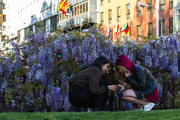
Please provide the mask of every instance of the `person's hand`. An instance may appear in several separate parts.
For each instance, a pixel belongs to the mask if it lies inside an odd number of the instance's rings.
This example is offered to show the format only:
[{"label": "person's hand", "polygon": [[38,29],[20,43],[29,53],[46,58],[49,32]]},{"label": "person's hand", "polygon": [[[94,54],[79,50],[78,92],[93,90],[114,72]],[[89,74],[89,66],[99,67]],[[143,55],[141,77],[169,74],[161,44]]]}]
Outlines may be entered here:
[{"label": "person's hand", "polygon": [[121,84],[118,84],[118,86],[122,92],[123,91],[127,88],[123,85]]},{"label": "person's hand", "polygon": [[109,85],[108,88],[108,90],[115,92],[116,92],[118,88],[117,85]]}]

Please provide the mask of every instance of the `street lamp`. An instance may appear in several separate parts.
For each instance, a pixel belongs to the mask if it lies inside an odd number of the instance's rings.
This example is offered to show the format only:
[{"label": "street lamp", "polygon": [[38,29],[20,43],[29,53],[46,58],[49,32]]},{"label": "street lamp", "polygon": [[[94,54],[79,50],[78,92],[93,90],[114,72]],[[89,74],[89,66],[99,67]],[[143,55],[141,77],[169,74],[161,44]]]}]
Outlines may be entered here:
[{"label": "street lamp", "polygon": [[141,7],[149,7],[149,5],[138,2],[138,5]]},{"label": "street lamp", "polygon": [[[156,8],[155,6],[156,12],[156,36],[159,37],[159,0],[156,0]],[[138,2],[139,6],[142,7],[149,7],[149,5]]]}]

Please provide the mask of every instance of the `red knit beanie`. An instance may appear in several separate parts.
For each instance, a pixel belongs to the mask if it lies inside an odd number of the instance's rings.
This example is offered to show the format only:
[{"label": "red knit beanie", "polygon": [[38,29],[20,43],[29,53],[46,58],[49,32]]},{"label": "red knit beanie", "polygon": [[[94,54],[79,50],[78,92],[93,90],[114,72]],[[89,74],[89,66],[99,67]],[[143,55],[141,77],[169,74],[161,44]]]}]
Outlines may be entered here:
[{"label": "red knit beanie", "polygon": [[126,68],[131,72],[133,72],[135,68],[135,64],[131,62],[129,58],[125,55],[120,55],[118,59],[116,61],[116,66],[120,65]]}]

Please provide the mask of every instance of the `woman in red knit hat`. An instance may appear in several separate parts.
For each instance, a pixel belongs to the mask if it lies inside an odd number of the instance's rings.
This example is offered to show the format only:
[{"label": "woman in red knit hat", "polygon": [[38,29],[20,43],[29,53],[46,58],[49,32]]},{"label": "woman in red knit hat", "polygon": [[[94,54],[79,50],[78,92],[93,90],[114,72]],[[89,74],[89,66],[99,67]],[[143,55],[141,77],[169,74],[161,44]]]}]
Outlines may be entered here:
[{"label": "woman in red knit hat", "polygon": [[[150,111],[155,105],[155,103],[158,99],[158,91],[155,78],[154,77],[149,70],[139,65],[137,65],[133,64],[127,56],[123,55],[122,55],[117,59],[116,64],[117,71],[123,75],[125,79],[122,86],[121,86],[123,90],[123,100],[130,102],[139,104],[144,105],[144,108],[142,108],[146,111]],[[128,87],[129,84],[132,87]]]}]

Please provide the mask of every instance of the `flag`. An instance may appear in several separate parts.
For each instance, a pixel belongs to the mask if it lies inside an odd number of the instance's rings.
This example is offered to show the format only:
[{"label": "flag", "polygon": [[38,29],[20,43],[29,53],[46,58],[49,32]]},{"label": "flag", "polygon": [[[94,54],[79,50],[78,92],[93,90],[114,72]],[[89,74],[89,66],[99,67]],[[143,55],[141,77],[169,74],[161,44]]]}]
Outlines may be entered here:
[{"label": "flag", "polygon": [[125,31],[124,30],[126,29],[126,24],[124,24],[121,28],[121,33]]},{"label": "flag", "polygon": [[58,11],[61,11],[64,16],[69,8],[69,1],[67,0],[61,0],[61,2],[60,2],[58,7]]},{"label": "flag", "polygon": [[119,31],[119,24],[117,24],[117,31]]},{"label": "flag", "polygon": [[121,29],[121,33],[124,32],[126,33],[124,34],[129,34],[129,28],[128,23],[126,27],[125,23]]},{"label": "flag", "polygon": [[120,34],[120,29],[122,29],[118,27],[120,27],[118,23],[117,28],[117,36],[121,35]]},{"label": "flag", "polygon": [[127,27],[125,33],[129,35],[129,27],[127,23]]},{"label": "flag", "polygon": [[107,24],[107,31],[108,35],[110,35],[110,31],[109,24]]},{"label": "flag", "polygon": [[113,43],[115,41],[117,33],[117,29],[116,26],[117,26],[114,22],[113,27]]}]

